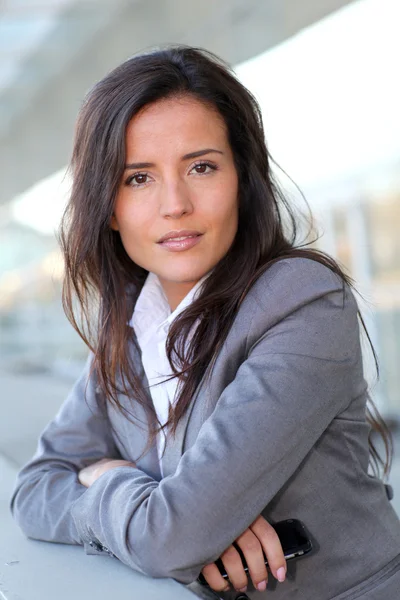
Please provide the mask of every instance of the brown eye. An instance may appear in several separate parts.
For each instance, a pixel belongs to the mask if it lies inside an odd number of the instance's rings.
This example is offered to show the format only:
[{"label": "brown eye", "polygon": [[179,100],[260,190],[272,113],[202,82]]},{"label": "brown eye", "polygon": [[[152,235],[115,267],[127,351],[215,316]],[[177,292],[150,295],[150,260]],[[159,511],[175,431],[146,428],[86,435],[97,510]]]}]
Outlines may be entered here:
[{"label": "brown eye", "polygon": [[208,162],[202,162],[193,166],[191,170],[192,172],[193,170],[198,174],[208,174],[212,172],[213,171],[217,170],[217,166]]},{"label": "brown eye", "polygon": [[140,172],[129,176],[125,183],[127,185],[133,187],[140,187],[145,185],[149,183],[149,176],[148,174],[144,172]]},{"label": "brown eye", "polygon": [[138,186],[147,182],[147,175],[144,173],[138,173],[131,178],[131,181],[134,181]]}]

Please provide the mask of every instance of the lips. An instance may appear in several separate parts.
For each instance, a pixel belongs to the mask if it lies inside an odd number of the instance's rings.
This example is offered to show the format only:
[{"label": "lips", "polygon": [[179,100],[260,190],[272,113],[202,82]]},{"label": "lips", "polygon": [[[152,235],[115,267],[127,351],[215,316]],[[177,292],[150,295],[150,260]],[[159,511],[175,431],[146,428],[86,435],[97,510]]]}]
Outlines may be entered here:
[{"label": "lips", "polygon": [[185,236],[187,237],[180,236],[180,239],[176,237],[167,239],[164,241],[159,243],[159,246],[163,249],[170,252],[181,252],[192,248],[199,243],[203,236],[202,234],[200,235]]},{"label": "lips", "polygon": [[192,230],[182,230],[178,231],[171,231],[167,233],[158,240],[158,243],[162,243],[171,240],[183,241],[184,239],[189,238],[197,237],[203,234],[198,231]]}]

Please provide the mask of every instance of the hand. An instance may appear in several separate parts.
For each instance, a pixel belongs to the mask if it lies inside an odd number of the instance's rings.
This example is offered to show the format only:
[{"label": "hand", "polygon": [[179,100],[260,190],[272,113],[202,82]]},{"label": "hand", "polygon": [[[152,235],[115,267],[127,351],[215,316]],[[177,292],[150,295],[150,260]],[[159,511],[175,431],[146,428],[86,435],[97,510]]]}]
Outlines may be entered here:
[{"label": "hand", "polygon": [[[249,573],[254,587],[263,592],[266,588],[268,577],[263,550],[268,561],[269,567],[273,575],[281,582],[285,580],[286,574],[286,563],[279,539],[273,527],[260,515],[235,541],[243,553],[249,569]],[[231,584],[236,590],[244,592],[247,588],[248,579],[239,554],[236,548],[231,544],[220,557],[223,563]],[[212,589],[219,592],[229,590],[228,581],[222,577],[215,563],[203,567],[202,573],[208,584]]]},{"label": "hand", "polygon": [[78,478],[80,483],[84,486],[88,488],[104,473],[109,470],[122,466],[136,467],[136,463],[124,460],[119,460],[107,458],[104,458],[82,469],[78,474]]}]

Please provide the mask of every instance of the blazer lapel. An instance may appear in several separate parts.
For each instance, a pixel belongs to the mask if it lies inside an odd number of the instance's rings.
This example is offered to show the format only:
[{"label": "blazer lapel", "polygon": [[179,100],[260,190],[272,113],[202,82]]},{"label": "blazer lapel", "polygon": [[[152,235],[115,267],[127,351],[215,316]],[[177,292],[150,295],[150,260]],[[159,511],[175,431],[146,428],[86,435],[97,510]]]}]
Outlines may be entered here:
[{"label": "blazer lapel", "polygon": [[[169,434],[167,438],[164,453],[161,459],[163,475],[163,477],[171,475],[175,472],[181,457],[185,449],[185,442],[187,438],[188,427],[190,422],[190,429],[194,431],[196,435],[202,424],[205,418],[205,410],[208,405],[206,401],[209,390],[209,386],[203,384],[208,373],[208,368],[198,386],[191,402],[186,412],[180,420],[175,435]],[[156,445],[154,445],[146,455],[138,462],[138,466],[158,481],[161,479],[161,473]],[[132,342],[132,356],[136,373],[140,376],[148,398],[152,403],[152,398],[149,389],[149,384],[143,366],[140,348],[137,342],[136,334],[133,332],[137,346]],[[137,434],[139,434],[141,439],[140,443],[143,449],[147,441],[147,432],[148,422],[146,413],[141,405],[135,404],[134,413],[140,424],[137,428]]]},{"label": "blazer lapel", "polygon": [[185,450],[185,444],[189,425],[197,432],[204,420],[204,417],[202,409],[205,402],[206,386],[204,386],[205,374],[202,379],[187,410],[179,422],[174,437],[170,434],[167,438],[164,454],[162,458],[162,464],[164,477],[171,475],[175,472],[181,457]]}]

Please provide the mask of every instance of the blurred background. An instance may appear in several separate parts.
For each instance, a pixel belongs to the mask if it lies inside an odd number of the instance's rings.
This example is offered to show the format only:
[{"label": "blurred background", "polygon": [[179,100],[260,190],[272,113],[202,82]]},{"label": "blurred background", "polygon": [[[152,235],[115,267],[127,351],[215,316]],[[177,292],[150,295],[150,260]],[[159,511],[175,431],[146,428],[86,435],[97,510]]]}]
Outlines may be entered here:
[{"label": "blurred background", "polygon": [[[40,431],[57,410],[80,371],[87,351],[63,314],[60,297],[63,268],[55,235],[70,186],[66,168],[70,156],[75,117],[86,91],[109,70],[139,50],[166,42],[197,44],[215,52],[232,64],[241,81],[253,92],[262,106],[267,142],[274,160],[300,187],[312,209],[321,236],[316,245],[334,255],[354,278],[362,297],[358,298],[381,365],[381,379],[377,383],[370,354],[366,353],[366,371],[375,401],[396,435],[400,409],[400,90],[398,78],[400,7],[398,0],[217,0],[205,3],[189,0],[0,0],[0,455],[11,465],[18,467],[32,455]],[[400,461],[396,458],[392,474],[396,507],[400,512]],[[277,175],[296,203],[302,199],[286,175],[277,168]]]}]

